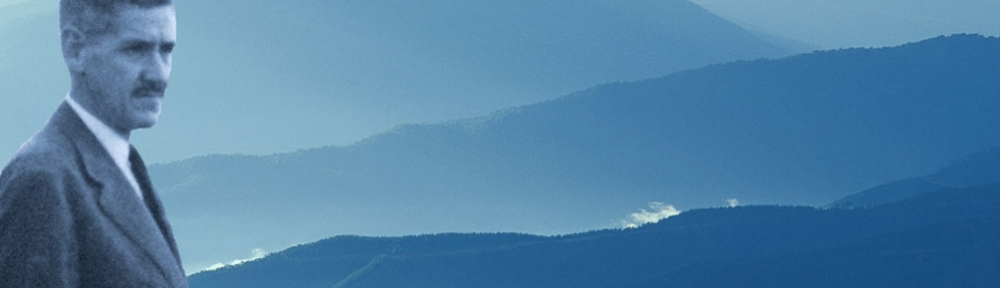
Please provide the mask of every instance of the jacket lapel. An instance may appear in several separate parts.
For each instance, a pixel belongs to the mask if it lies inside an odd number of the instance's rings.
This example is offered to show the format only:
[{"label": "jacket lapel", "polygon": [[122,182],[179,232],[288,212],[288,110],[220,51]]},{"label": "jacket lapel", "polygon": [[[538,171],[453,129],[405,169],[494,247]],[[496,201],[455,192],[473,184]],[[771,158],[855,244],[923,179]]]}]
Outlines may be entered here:
[{"label": "jacket lapel", "polygon": [[[164,220],[155,220],[162,217],[162,209],[159,205],[159,200],[153,192],[146,176],[143,181],[149,189],[143,189],[148,202],[152,201],[158,205],[154,210],[135,195],[132,187],[106,150],[84,124],[68,104],[63,103],[53,117],[51,124],[57,125],[60,129],[74,144],[85,173],[94,181],[93,185],[98,201],[98,205],[104,214],[135,244],[156,264],[164,278],[172,278],[180,265],[175,245],[169,244],[167,238],[173,236],[163,232],[169,230],[169,225],[164,230]],[[170,250],[162,249],[169,246]],[[153,216],[160,213],[158,218]]]}]

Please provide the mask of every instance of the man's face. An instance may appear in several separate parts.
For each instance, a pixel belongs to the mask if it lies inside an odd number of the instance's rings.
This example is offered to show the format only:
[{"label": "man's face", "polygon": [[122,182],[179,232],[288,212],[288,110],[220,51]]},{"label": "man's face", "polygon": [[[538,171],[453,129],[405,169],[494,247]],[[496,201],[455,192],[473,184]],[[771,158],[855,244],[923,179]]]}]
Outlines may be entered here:
[{"label": "man's face", "polygon": [[120,8],[120,15],[114,20],[118,29],[90,40],[84,49],[83,60],[84,84],[90,99],[84,101],[91,103],[89,107],[96,116],[121,133],[127,134],[134,129],[151,127],[155,124],[160,113],[165,90],[171,70],[171,55],[176,39],[176,24],[174,8],[170,5],[146,9],[127,5]]}]

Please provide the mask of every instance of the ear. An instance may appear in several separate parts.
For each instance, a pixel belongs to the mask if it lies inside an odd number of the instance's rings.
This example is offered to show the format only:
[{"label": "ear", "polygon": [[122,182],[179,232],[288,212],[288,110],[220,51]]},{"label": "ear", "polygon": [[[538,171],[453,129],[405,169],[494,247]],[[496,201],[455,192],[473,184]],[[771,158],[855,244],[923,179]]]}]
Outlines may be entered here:
[{"label": "ear", "polygon": [[86,45],[86,39],[84,33],[72,25],[68,25],[61,30],[61,36],[62,50],[65,63],[71,72],[82,72],[84,67],[84,49]]}]

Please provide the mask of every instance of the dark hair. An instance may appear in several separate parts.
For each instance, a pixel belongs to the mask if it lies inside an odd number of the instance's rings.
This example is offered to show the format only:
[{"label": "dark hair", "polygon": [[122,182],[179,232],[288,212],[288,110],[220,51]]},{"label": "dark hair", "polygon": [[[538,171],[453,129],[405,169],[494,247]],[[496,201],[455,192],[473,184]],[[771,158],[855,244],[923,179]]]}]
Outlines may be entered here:
[{"label": "dark hair", "polygon": [[83,33],[88,36],[97,36],[106,34],[115,31],[115,26],[114,21],[120,12],[121,8],[127,5],[131,5],[143,8],[153,8],[172,4],[172,0],[60,0],[60,28],[65,27],[70,24],[78,28]]}]

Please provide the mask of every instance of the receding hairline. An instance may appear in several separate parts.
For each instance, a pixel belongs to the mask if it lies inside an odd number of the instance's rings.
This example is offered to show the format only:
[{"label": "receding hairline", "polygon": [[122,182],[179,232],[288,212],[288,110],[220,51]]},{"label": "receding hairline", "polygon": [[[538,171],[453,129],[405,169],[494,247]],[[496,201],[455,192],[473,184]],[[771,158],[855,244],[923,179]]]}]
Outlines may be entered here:
[{"label": "receding hairline", "polygon": [[60,30],[65,29],[69,26],[73,26],[81,32],[89,36],[95,36],[107,34],[114,31],[118,28],[115,21],[119,16],[122,10],[127,7],[136,7],[142,9],[151,9],[163,7],[169,7],[173,8],[172,0],[61,0],[59,12],[60,16]]}]

